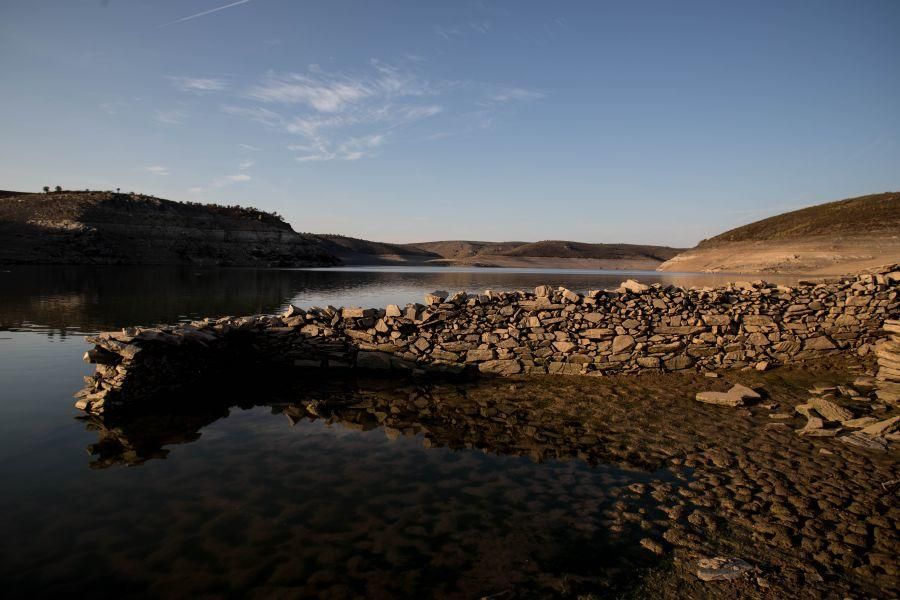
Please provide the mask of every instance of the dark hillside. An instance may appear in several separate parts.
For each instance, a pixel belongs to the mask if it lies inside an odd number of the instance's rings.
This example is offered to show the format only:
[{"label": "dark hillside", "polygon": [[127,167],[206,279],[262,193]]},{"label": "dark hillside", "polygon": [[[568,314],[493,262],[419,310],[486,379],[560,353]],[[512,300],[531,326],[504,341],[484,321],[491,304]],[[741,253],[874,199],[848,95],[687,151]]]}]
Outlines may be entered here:
[{"label": "dark hillside", "polygon": [[336,264],[338,259],[321,249],[316,239],[298,234],[278,216],[251,208],[178,202],[148,196],[107,192],[53,192],[0,198],[0,262],[43,264],[192,264],[234,266],[299,266]]}]

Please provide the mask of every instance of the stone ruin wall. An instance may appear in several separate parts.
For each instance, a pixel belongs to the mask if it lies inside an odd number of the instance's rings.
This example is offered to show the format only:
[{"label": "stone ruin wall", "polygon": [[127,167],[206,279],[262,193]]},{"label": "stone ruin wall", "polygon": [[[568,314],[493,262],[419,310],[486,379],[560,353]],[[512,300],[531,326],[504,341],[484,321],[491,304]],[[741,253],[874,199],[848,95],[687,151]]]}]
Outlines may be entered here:
[{"label": "stone ruin wall", "polygon": [[253,365],[339,369],[353,368],[420,373],[543,374],[602,376],[609,373],[756,368],[761,370],[841,352],[872,353],[885,319],[895,319],[900,313],[900,269],[895,265],[855,276],[802,282],[792,288],[757,282],[740,282],[716,288],[684,288],[626,282],[616,290],[581,293],[541,286],[532,291],[426,294],[425,304],[391,305],[384,309],[291,307],[281,316],[228,317],[163,328],[131,328],[86,339],[96,346],[84,356],[98,367],[78,396],[77,407],[95,414],[153,399],[204,377],[222,373],[234,374]]}]

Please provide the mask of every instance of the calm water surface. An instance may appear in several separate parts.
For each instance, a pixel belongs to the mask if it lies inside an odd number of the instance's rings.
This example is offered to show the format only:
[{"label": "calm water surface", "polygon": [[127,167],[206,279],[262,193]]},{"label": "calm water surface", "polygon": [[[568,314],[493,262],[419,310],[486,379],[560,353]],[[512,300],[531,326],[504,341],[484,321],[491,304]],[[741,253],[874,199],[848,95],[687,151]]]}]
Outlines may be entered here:
[{"label": "calm water surface", "polygon": [[[674,274],[552,270],[362,268],[327,270],[210,270],[143,268],[6,267],[0,270],[0,576],[5,596],[93,595],[101,596],[468,597],[510,591],[527,596],[568,577],[613,585],[642,560],[608,534],[604,513],[618,488],[667,474],[599,462],[575,442],[550,435],[539,449],[520,427],[525,417],[507,404],[516,395],[473,406],[465,389],[394,389],[374,394],[390,418],[375,418],[371,390],[349,382],[337,392],[320,383],[286,392],[268,390],[247,373],[247,387],[222,393],[220,411],[114,423],[85,420],[72,408],[72,395],[93,368],[81,361],[85,334],[139,324],[149,325],[212,316],[277,312],[288,304],[381,306],[417,301],[430,290],[528,289],[544,283],[580,290],[614,287],[625,278],[689,285],[713,285],[736,277]],[[343,407],[336,413],[325,406],[337,397]],[[458,437],[463,414],[469,437]],[[414,403],[397,410],[404,398]]]}]

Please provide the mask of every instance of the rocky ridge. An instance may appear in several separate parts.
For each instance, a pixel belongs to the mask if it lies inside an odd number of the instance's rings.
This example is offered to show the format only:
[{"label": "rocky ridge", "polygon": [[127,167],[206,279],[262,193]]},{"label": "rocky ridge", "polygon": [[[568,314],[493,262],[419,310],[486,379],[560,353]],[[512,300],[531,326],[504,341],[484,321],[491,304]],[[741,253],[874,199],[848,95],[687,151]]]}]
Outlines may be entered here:
[{"label": "rocky ridge", "polygon": [[199,265],[226,266],[326,266],[338,264],[339,260],[324,249],[316,238],[299,234],[278,216],[251,208],[176,202],[144,195],[109,192],[62,192],[0,196],[0,264]]}]

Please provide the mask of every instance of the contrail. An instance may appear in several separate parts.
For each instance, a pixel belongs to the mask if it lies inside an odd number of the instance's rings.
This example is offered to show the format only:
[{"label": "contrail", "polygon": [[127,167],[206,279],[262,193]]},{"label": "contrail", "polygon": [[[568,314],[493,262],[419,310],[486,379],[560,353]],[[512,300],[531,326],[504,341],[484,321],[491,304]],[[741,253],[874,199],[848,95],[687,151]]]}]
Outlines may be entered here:
[{"label": "contrail", "polygon": [[194,19],[232,7],[250,2],[253,0],[237,0],[237,1],[215,8],[191,15],[160,25],[159,27],[163,27]]}]

